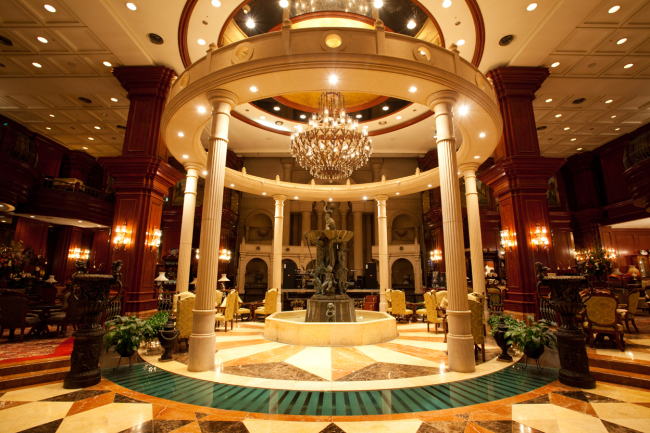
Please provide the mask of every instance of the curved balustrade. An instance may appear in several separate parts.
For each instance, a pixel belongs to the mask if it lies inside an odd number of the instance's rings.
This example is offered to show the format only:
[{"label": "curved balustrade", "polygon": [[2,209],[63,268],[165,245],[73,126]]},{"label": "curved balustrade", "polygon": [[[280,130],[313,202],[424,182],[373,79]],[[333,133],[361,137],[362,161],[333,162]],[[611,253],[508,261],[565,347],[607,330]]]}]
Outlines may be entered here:
[{"label": "curved balustrade", "polygon": [[624,153],[623,162],[625,169],[623,175],[624,179],[628,186],[635,206],[643,208],[650,212],[650,176],[647,175],[650,171],[650,131],[640,135],[627,144]]}]

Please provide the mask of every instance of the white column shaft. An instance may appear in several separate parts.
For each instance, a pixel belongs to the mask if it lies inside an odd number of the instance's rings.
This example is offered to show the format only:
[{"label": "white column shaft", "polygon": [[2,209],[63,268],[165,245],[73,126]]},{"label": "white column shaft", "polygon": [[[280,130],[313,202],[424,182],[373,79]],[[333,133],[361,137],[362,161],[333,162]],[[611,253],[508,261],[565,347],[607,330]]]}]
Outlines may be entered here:
[{"label": "white column shaft", "polygon": [[187,168],[186,185],[184,197],[179,253],[176,292],[180,293],[188,291],[191,264],[192,250],[192,243],[198,178],[198,170],[195,168]]},{"label": "white column shaft", "polygon": [[487,311],[487,307],[485,273],[483,257],[483,251],[481,231],[479,202],[476,184],[476,169],[479,165],[474,163],[471,167],[466,165],[460,167],[464,176],[465,181],[467,210],[471,260],[472,266],[472,283],[474,292],[483,294],[485,299],[484,304],[486,316],[488,318]]},{"label": "white column shaft", "polygon": [[384,195],[375,197],[377,204],[378,237],[379,255],[379,274],[380,296],[379,310],[382,312],[387,312],[387,306],[385,294],[385,290],[389,287],[388,251],[387,228],[386,202],[389,197]]},{"label": "white column shaft", "polygon": [[281,289],[283,276],[282,267],[282,248],[284,209],[284,204],[287,196],[282,195],[276,195],[273,197],[275,200],[275,213],[274,230],[273,253],[273,264],[272,287],[278,290],[277,304],[277,312],[282,311],[282,294]]},{"label": "white column shaft", "polygon": [[444,247],[449,305],[447,310],[448,320],[448,349],[449,367],[452,371],[465,372],[471,372],[475,371],[473,338],[471,332],[470,310],[468,306],[465,271],[463,228],[455,144],[456,140],[453,132],[452,107],[456,100],[447,92],[439,92],[443,95],[437,98],[431,105],[434,109],[437,131],[437,148],[439,165],[444,243]]},{"label": "white column shaft", "polygon": [[356,269],[355,277],[359,276],[363,276],[364,263],[363,252],[363,211],[353,211],[354,235],[354,269]]},{"label": "white column shaft", "polygon": [[197,279],[195,310],[193,312],[193,324],[192,333],[190,337],[188,370],[197,372],[213,370],[215,361],[215,298],[218,276],[218,261],[220,242],[220,233],[222,212],[230,111],[237,104],[235,95],[225,91],[217,91],[222,97],[211,99],[212,107],[212,120],[207,159],[207,172],[205,184],[201,226],[201,234],[199,247],[201,256]]},{"label": "white column shaft", "polygon": [[301,212],[302,218],[302,228],[301,239],[304,239],[304,233],[311,230],[311,224],[312,212],[303,211]]}]

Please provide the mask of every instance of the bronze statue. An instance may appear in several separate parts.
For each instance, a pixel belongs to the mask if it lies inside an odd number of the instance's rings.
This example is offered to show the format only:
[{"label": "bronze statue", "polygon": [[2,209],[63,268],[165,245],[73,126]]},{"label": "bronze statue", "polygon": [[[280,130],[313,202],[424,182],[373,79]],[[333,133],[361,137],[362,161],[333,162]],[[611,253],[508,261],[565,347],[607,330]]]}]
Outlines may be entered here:
[{"label": "bronze statue", "polygon": [[334,206],[332,203],[328,203],[324,201],[320,201],[324,204],[325,229],[326,230],[337,230],[335,222],[332,216],[334,210]]},{"label": "bronze statue", "polygon": [[328,323],[329,322],[335,322],[335,307],[333,303],[328,303],[327,308],[326,314]]},{"label": "bronze statue", "polygon": [[334,280],[331,266],[327,266],[325,280],[323,284],[323,292],[326,294],[332,294],[335,292],[336,288],[337,287],[333,287],[334,283]]}]

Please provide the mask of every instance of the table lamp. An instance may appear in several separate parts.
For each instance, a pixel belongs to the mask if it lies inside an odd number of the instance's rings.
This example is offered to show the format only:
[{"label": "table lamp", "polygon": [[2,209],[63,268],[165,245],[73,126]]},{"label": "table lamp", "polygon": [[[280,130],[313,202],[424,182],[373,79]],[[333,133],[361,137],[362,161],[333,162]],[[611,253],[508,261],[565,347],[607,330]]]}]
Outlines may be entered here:
[{"label": "table lamp", "polygon": [[226,290],[226,287],[225,282],[228,282],[231,281],[227,278],[226,274],[222,274],[222,277],[217,281],[221,283],[221,290]]}]

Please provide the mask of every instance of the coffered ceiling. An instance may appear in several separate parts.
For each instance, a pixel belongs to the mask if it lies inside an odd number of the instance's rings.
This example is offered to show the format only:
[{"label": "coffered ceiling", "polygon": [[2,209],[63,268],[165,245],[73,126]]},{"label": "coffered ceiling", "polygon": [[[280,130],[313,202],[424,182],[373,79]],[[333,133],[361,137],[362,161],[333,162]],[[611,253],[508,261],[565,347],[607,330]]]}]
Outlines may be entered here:
[{"label": "coffered ceiling", "polygon": [[[111,73],[111,66],[132,65],[165,65],[180,74],[183,69],[178,42],[178,27],[186,0],[134,0],[137,10],[129,10],[123,0],[46,0],[57,10],[53,14],[44,8],[45,0],[0,0],[0,35],[12,42],[11,46],[0,44],[0,113],[72,149],[84,150],[94,156],[113,156],[121,153],[128,108],[126,93]],[[591,150],[650,121],[650,0],[538,0],[535,10],[526,11],[532,0],[477,0],[485,26],[484,51],[479,68],[484,72],[499,66],[541,66],[550,68],[551,74],[538,92],[534,105],[542,154],[555,157],[567,157],[581,150]],[[453,0],[450,7],[442,8],[442,0],[421,0],[421,4],[433,14],[439,24],[447,46],[463,38],[467,43],[459,48],[463,57],[472,60],[480,32],[472,19],[468,0]],[[196,42],[200,37],[208,43],[217,40],[222,25],[240,4],[240,0],[223,0],[217,9],[208,0],[199,0],[189,21],[187,36],[190,58],[196,61],[207,49]],[[240,120],[233,120],[230,145],[237,153],[262,155],[288,155],[289,139],[276,131],[291,129],[289,122],[275,131],[262,129]],[[422,155],[434,147],[433,117],[373,139],[376,155]],[[420,114],[409,109],[369,125],[371,131],[397,127]],[[272,125],[278,120],[272,114],[258,113],[250,104],[236,110],[254,123]],[[156,46],[149,41],[148,33],[160,34],[165,43]],[[514,41],[506,46],[499,45],[499,39],[512,33]],[[617,4],[621,8],[614,13],[607,12]]]}]

